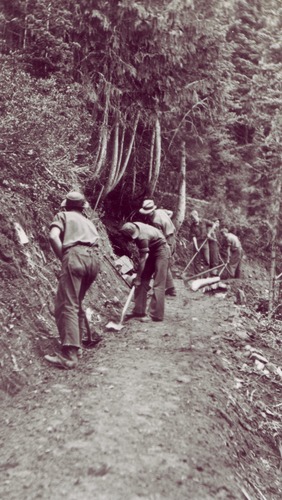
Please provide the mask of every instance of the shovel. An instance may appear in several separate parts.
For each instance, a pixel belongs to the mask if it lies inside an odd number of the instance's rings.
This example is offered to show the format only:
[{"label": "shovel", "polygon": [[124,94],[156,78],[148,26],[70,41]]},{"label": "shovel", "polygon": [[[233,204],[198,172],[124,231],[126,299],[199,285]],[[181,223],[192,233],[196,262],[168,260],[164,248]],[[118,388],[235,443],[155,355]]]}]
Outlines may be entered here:
[{"label": "shovel", "polygon": [[135,286],[134,285],[131,289],[126,301],[125,305],[124,305],[119,323],[116,323],[112,321],[109,322],[106,326],[107,329],[111,329],[117,331],[119,331],[124,327],[123,322],[124,318],[130,303],[134,294],[135,290]]}]

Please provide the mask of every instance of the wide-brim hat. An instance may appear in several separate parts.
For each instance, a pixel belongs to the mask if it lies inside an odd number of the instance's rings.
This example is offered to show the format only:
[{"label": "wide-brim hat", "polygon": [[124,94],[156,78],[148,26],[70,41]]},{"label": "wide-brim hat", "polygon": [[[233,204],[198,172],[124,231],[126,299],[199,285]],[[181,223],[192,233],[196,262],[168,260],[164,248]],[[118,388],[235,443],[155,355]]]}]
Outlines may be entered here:
[{"label": "wide-brim hat", "polygon": [[142,207],[139,211],[141,213],[147,215],[153,212],[157,207],[154,203],[154,201],[152,200],[144,200]]},{"label": "wide-brim hat", "polygon": [[84,209],[89,207],[89,203],[86,200],[83,194],[77,191],[72,191],[67,194],[65,198],[62,202],[61,204],[61,208],[77,208]]}]

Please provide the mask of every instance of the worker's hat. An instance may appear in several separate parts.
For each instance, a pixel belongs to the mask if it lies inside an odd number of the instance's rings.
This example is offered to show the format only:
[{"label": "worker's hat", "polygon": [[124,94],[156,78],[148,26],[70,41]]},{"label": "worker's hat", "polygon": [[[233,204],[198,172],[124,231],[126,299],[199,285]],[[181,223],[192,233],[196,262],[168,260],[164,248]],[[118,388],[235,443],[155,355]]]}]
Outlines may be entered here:
[{"label": "worker's hat", "polygon": [[81,193],[77,191],[70,191],[66,196],[64,200],[62,202],[60,207],[68,209],[73,208],[77,208],[84,209],[89,207],[89,203],[86,201],[85,196]]},{"label": "worker's hat", "polygon": [[142,208],[138,211],[141,213],[147,215],[153,212],[157,207],[154,203],[154,201],[149,199],[143,201]]}]

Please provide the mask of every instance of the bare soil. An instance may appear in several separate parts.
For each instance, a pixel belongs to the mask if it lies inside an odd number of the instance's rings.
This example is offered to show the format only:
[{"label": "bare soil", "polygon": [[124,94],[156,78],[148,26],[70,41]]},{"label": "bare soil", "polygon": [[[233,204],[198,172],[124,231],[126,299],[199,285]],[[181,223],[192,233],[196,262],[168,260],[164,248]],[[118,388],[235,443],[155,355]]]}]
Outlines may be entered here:
[{"label": "bare soil", "polygon": [[112,332],[104,328],[108,319],[117,320],[126,296],[126,290],[120,290],[120,304],[109,308],[94,326],[104,338],[95,349],[85,349],[77,369],[68,371],[57,369],[47,364],[42,357],[54,346],[54,341],[47,337],[39,339],[41,375],[29,382],[15,396],[2,391],[1,420],[0,498],[7,500],[59,499],[78,500],[183,500],[238,499],[279,500],[282,494],[280,441],[281,437],[281,380],[275,371],[267,374],[255,368],[254,360],[247,357],[247,345],[255,346],[277,367],[279,346],[277,331],[268,331],[266,343],[263,336],[264,320],[245,306],[236,304],[236,290],[230,285],[228,294],[193,292],[178,278],[177,283],[177,297],[167,299],[165,321],[161,323],[145,323],[135,320],[128,321],[120,332]]}]

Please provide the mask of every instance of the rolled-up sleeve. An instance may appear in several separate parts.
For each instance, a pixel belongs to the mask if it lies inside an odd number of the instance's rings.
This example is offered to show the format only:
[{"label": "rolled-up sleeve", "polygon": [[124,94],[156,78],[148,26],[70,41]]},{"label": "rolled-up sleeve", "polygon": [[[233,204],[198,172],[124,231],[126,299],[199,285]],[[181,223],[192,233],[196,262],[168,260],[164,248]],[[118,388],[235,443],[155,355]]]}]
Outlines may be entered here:
[{"label": "rolled-up sleeve", "polygon": [[63,212],[59,212],[54,218],[50,225],[50,229],[54,228],[52,227],[58,227],[62,232],[64,229],[64,214]]}]

